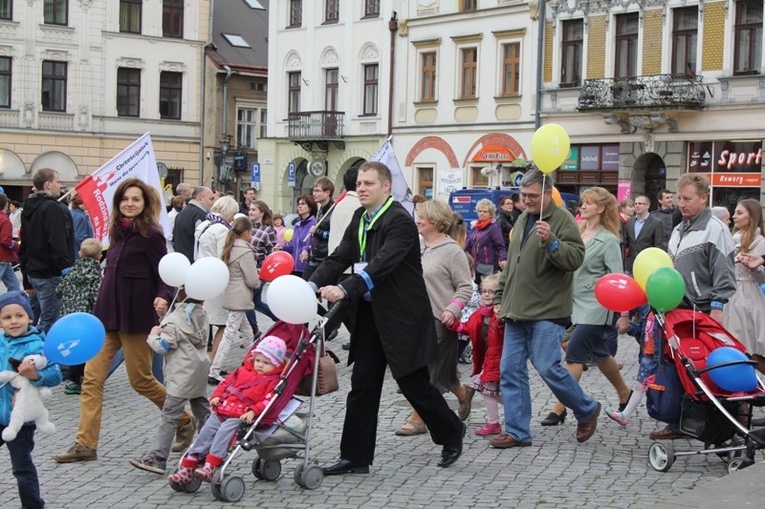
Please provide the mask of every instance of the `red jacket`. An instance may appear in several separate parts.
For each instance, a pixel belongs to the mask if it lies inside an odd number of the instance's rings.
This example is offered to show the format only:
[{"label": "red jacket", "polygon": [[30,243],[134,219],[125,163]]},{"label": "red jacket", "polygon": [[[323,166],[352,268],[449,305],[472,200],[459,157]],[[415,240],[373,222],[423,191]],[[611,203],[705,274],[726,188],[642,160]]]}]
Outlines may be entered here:
[{"label": "red jacket", "polygon": [[481,335],[484,316],[482,311],[487,308],[481,307],[471,315],[467,322],[460,324],[458,332],[467,335],[471,340],[473,351],[473,360],[474,368],[471,377],[482,372],[481,382],[498,382],[500,378],[500,363],[502,355],[504,336],[504,326],[498,321],[492,307],[488,309],[492,312],[488,328],[488,332],[486,340]]},{"label": "red jacket", "polygon": [[[218,397],[221,401],[220,405],[213,410],[218,414],[224,416],[238,418],[248,411],[252,409],[257,417],[261,414],[270,400],[274,395],[272,391],[279,381],[282,366],[277,367],[270,372],[261,375],[255,372],[251,363],[246,363],[232,373],[221,382],[213,393],[211,399]],[[256,381],[261,381],[256,384],[251,384]]]},{"label": "red jacket", "polygon": [[19,249],[18,243],[12,238],[12,225],[10,219],[5,212],[0,211],[0,262],[18,263],[18,257],[16,253],[18,253]]}]

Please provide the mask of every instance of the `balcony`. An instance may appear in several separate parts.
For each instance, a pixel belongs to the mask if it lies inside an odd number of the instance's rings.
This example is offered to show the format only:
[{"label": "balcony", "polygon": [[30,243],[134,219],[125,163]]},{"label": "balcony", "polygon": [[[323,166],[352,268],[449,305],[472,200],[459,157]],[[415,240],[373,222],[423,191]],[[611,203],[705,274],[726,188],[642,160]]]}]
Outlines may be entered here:
[{"label": "balcony", "polygon": [[288,138],[293,141],[310,147],[314,142],[318,145],[320,150],[325,150],[329,142],[333,142],[340,149],[344,148],[343,136],[344,120],[344,112],[328,111],[312,111],[304,112],[290,113],[288,117]]},{"label": "balcony", "polygon": [[579,96],[577,110],[582,111],[645,110],[665,110],[704,109],[706,97],[702,82],[704,77],[690,74],[662,74],[658,75],[640,76],[626,78],[586,79]]}]

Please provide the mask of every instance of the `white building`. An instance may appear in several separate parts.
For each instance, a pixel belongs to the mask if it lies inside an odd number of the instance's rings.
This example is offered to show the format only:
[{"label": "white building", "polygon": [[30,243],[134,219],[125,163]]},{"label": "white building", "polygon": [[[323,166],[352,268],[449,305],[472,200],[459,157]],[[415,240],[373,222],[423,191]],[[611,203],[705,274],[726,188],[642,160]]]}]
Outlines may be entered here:
[{"label": "white building", "polygon": [[149,0],[91,1],[47,0],[36,2],[0,0],[0,172],[0,179],[10,197],[21,200],[28,194],[32,175],[39,167],[51,167],[59,171],[65,184],[72,185],[96,169],[143,133],[151,132],[157,159],[169,168],[168,183],[198,182],[200,162],[200,117],[202,49],[208,37],[210,0]]},{"label": "white building", "polygon": [[394,146],[401,165],[414,193],[446,199],[450,190],[464,187],[509,186],[530,157],[529,146],[535,127],[538,38],[538,22],[530,18],[528,2],[518,0],[468,0],[420,1],[407,2],[406,11],[399,14],[401,22],[397,51],[401,56],[396,63],[396,84],[402,84],[394,89]]},{"label": "white building", "polygon": [[261,196],[277,211],[292,213],[296,196],[310,194],[313,182],[325,174],[334,181],[337,189],[341,188],[343,175],[349,167],[368,161],[384,141],[388,132],[388,91],[390,83],[391,33],[389,19],[402,2],[389,0],[333,0],[313,1],[292,0],[271,3],[269,21],[269,51],[267,139],[259,140],[258,156],[262,166]]}]

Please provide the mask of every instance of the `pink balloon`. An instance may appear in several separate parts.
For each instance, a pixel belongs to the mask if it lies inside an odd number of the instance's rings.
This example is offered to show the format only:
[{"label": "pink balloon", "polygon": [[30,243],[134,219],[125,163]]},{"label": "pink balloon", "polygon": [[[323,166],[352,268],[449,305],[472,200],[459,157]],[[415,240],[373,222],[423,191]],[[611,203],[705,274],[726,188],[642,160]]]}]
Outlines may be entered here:
[{"label": "pink balloon", "polygon": [[639,307],[647,302],[646,294],[636,281],[631,277],[624,274],[612,273],[604,276],[599,279],[595,286],[594,292],[597,299],[603,307],[616,312],[625,312]]}]

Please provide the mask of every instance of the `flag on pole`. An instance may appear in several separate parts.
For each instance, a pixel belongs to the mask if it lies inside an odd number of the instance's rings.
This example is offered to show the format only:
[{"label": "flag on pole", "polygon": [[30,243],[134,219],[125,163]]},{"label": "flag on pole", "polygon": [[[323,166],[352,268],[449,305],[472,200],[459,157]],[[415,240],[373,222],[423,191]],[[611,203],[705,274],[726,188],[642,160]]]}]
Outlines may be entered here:
[{"label": "flag on pole", "polygon": [[108,244],[109,219],[112,211],[112,204],[115,191],[119,184],[126,179],[137,178],[157,190],[161,202],[159,223],[167,237],[171,232],[154,152],[149,133],[146,133],[77,185],[75,189],[81,197],[93,225],[95,238],[99,240],[104,247]]},{"label": "flag on pole", "polygon": [[399,201],[412,216],[414,210],[413,195],[406,181],[391,143],[392,136],[389,136],[381,147],[371,159],[371,161],[380,162],[384,164],[390,169],[392,177],[391,192],[395,200]]}]

